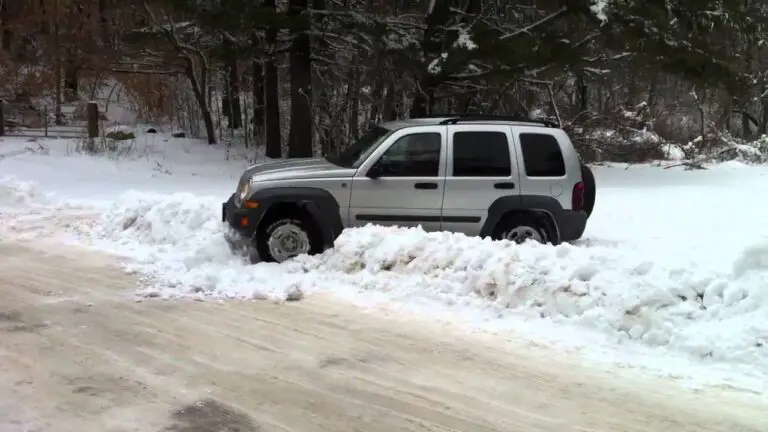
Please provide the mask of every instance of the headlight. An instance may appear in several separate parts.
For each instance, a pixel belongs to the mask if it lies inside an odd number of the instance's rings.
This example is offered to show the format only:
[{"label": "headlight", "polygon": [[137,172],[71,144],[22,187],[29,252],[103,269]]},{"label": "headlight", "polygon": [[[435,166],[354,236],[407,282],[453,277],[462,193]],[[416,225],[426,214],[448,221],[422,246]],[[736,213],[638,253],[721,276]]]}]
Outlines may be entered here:
[{"label": "headlight", "polygon": [[237,195],[238,205],[242,203],[246,199],[247,199],[251,192],[251,184],[250,179],[241,183],[238,188]]}]

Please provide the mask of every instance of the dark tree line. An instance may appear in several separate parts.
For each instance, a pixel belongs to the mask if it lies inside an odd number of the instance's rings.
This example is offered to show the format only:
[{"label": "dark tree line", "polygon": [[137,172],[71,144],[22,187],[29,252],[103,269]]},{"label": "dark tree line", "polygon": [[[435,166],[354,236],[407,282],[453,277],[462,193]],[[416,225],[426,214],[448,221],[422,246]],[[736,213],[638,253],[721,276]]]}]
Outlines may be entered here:
[{"label": "dark tree line", "polygon": [[[520,1],[454,0],[98,0],[76,2],[72,0],[0,0],[3,56],[0,60],[5,74],[20,65],[45,64],[62,73],[53,80],[64,85],[64,93],[78,95],[78,81],[111,77],[129,82],[146,75],[165,82],[163,103],[187,93],[195,111],[186,117],[202,121],[201,131],[212,145],[227,134],[264,148],[268,157],[303,157],[339,151],[371,124],[387,120],[448,112],[484,112],[561,118],[581,144],[597,158],[610,137],[642,136],[644,131],[668,141],[683,143],[715,133],[753,140],[768,130],[768,49],[765,44],[768,2],[761,0],[670,0],[665,2],[601,0],[534,0]],[[633,157],[654,157],[652,152]]]}]

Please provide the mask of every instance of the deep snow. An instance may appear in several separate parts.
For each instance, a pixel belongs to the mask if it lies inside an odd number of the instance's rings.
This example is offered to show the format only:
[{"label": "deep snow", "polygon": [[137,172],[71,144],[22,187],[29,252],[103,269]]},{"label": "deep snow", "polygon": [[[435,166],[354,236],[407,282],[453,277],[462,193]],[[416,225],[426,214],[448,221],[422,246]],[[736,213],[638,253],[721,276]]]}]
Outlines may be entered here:
[{"label": "deep snow", "polygon": [[[146,284],[137,291],[142,296],[285,300],[319,292],[333,294],[358,304],[392,309],[503,335],[513,331],[515,335],[579,348],[588,359],[641,366],[703,382],[728,383],[763,393],[768,372],[768,300],[764,291],[768,277],[768,231],[760,199],[768,190],[768,168],[731,162],[697,172],[651,165],[595,167],[599,188],[597,205],[584,239],[570,246],[517,245],[445,233],[426,233],[417,229],[373,227],[345,231],[334,249],[316,257],[301,257],[289,263],[248,265],[228,248],[220,218],[220,203],[233,189],[245,161],[231,161],[207,146],[170,140],[158,135],[137,139],[137,157],[111,160],[73,155],[59,140],[46,143],[49,155],[27,152],[0,159],[0,234],[26,237],[55,236],[67,241],[79,241],[126,257],[128,269],[144,275]],[[0,141],[0,155],[16,151],[28,143]]]}]

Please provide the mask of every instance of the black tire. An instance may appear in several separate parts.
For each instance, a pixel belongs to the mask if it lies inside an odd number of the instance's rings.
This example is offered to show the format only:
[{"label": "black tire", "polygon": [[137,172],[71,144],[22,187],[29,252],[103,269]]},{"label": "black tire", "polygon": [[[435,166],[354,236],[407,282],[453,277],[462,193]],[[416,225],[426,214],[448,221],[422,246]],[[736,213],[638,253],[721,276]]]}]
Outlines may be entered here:
[{"label": "black tire", "polygon": [[546,244],[551,241],[551,239],[545,224],[540,218],[533,214],[528,213],[509,214],[501,219],[493,233],[492,238],[495,240],[509,239],[507,233],[518,228],[522,228],[527,227],[537,232],[541,239],[540,243]]},{"label": "black tire", "polygon": [[596,184],[594,176],[590,168],[586,164],[582,163],[581,166],[581,170],[582,180],[585,186],[584,195],[584,201],[583,208],[589,217],[591,215],[594,208],[596,196]]},{"label": "black tire", "polygon": [[254,239],[255,253],[251,253],[249,257],[251,263],[260,262],[280,262],[282,261],[273,256],[268,245],[268,241],[272,234],[279,228],[285,225],[291,224],[300,229],[305,233],[309,241],[309,254],[312,255],[322,253],[323,249],[322,234],[317,225],[311,218],[300,215],[288,215],[271,218],[261,222]]}]

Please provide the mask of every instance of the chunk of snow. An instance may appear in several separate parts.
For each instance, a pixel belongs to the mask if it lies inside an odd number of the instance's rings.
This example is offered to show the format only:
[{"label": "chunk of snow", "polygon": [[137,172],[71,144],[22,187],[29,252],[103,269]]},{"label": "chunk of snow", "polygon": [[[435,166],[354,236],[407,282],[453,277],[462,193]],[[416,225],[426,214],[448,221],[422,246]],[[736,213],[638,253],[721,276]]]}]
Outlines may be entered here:
[{"label": "chunk of snow", "polygon": [[591,0],[591,4],[590,9],[595,16],[604,23],[608,22],[607,21],[607,10],[609,6],[608,0]]},{"label": "chunk of snow", "polygon": [[436,75],[442,73],[442,67],[448,57],[448,53],[441,53],[440,57],[436,58],[429,63],[427,67],[427,71],[431,74]]},{"label": "chunk of snow", "polygon": [[466,49],[471,51],[477,49],[478,47],[472,39],[470,35],[465,28],[461,28],[457,39],[454,44],[454,46]]}]

